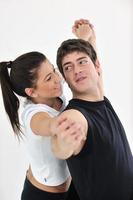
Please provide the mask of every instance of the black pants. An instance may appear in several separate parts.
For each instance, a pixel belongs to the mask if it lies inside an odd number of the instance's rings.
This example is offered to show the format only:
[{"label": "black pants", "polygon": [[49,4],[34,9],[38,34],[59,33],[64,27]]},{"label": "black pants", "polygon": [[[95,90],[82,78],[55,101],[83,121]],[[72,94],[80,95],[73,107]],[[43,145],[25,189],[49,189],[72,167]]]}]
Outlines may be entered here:
[{"label": "black pants", "polygon": [[78,195],[74,186],[73,182],[71,182],[71,184],[67,193],[67,198],[66,196],[65,200],[80,200],[79,196]]},{"label": "black pants", "polygon": [[24,184],[24,186],[21,197],[21,200],[79,200],[79,198],[74,187],[73,183],[71,183],[70,187],[68,191],[69,192],[59,193],[52,193],[41,190],[36,187],[29,182],[27,178],[26,177]]}]

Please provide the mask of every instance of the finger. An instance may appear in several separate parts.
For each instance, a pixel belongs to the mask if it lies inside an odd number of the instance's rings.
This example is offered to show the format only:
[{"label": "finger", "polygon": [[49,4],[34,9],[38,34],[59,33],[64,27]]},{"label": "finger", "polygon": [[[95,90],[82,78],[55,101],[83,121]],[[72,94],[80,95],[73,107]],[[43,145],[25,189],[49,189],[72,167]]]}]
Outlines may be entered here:
[{"label": "finger", "polygon": [[79,136],[74,138],[73,140],[71,139],[73,145],[73,149],[75,147],[78,147],[81,143],[83,141],[80,135]]},{"label": "finger", "polygon": [[59,125],[63,123],[63,122],[67,121],[67,117],[63,116],[59,116],[57,119],[58,126]]},{"label": "finger", "polygon": [[65,137],[63,134],[62,138],[65,142],[71,144],[75,142],[75,141],[79,141],[80,140],[81,142],[82,138],[80,134],[76,135],[78,134],[74,134],[68,135],[67,133]]},{"label": "finger", "polygon": [[72,32],[75,34],[77,28],[74,26],[72,28]]},{"label": "finger", "polygon": [[79,24],[82,24],[80,25],[84,24],[88,24],[89,25],[90,24],[89,20],[84,19],[80,19],[79,22]]},{"label": "finger", "polygon": [[86,24],[90,24],[89,20],[85,19],[81,19],[81,22]]},{"label": "finger", "polygon": [[83,30],[81,29],[85,30],[83,29],[87,30],[86,29],[90,30],[91,28],[89,24],[81,24],[83,25],[78,25],[78,28],[76,30],[80,29]]},{"label": "finger", "polygon": [[87,138],[82,136],[84,135],[81,134],[77,134],[79,135],[75,135],[75,140],[77,143],[81,143],[81,141],[85,141],[86,139]]},{"label": "finger", "polygon": [[74,140],[76,136],[81,135],[82,135],[81,129],[80,125],[76,125],[75,127],[75,123],[73,124],[69,127],[63,131],[62,130],[59,134],[59,137],[65,140],[66,141],[72,142],[70,141],[72,140],[73,141]]},{"label": "finger", "polygon": [[89,24],[92,29],[94,28],[94,25],[93,24]]},{"label": "finger", "polygon": [[[73,134],[77,135],[78,138],[80,136],[82,139],[82,140],[86,140],[86,134],[82,126],[81,125],[78,127],[79,126],[75,127],[75,133]],[[76,128],[77,128],[77,129],[76,130]]]},{"label": "finger", "polygon": [[78,125],[74,123],[72,124],[70,124],[70,125],[67,130],[66,130],[64,134],[67,135],[75,135],[82,134],[81,130],[81,126],[79,123]]},{"label": "finger", "polygon": [[75,20],[74,25],[77,29],[79,26],[79,25],[86,24],[90,25],[93,29],[94,26],[90,23],[90,21],[86,19],[78,19],[80,20]]},{"label": "finger", "polygon": [[62,123],[60,123],[58,127],[60,131],[65,131],[71,127],[75,122],[74,122],[69,119],[64,120]]},{"label": "finger", "polygon": [[78,19],[80,20],[76,20],[74,23],[74,25],[77,29],[78,27],[78,26],[83,24],[83,20],[82,19]]}]

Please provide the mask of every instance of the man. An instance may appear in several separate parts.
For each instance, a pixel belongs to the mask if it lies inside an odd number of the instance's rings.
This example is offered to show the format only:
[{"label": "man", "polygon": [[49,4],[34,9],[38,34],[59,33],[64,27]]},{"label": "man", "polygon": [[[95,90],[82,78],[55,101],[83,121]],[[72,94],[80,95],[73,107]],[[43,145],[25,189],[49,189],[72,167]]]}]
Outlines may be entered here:
[{"label": "man", "polygon": [[[65,111],[59,116],[58,120],[53,129],[55,140],[53,140],[53,150],[56,156],[63,159],[67,159],[68,166],[71,174],[74,185],[81,200],[131,200],[133,192],[133,159],[124,129],[118,117],[108,99],[104,96],[102,78],[102,70],[95,51],[93,47],[87,42],[81,39],[69,39],[71,40],[64,41],[59,48],[57,54],[57,64],[59,69],[72,91],[73,98],[69,103]],[[77,137],[77,139],[73,137],[76,133],[70,128],[68,121],[79,123],[79,127],[81,131],[82,138]]]}]

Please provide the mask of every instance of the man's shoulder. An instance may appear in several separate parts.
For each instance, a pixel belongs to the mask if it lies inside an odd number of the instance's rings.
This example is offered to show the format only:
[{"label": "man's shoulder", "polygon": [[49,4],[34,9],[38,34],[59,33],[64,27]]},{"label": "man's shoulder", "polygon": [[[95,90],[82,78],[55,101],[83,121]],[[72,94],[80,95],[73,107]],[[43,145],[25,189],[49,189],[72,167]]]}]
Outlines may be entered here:
[{"label": "man's shoulder", "polygon": [[70,100],[69,100],[68,104],[65,109],[66,110],[72,109],[76,109],[77,107],[81,107],[80,103],[80,99],[72,99]]},{"label": "man's shoulder", "polygon": [[78,109],[75,107],[69,107],[67,108],[61,113],[62,117],[67,118],[73,121],[77,122],[81,123],[79,122],[86,124],[87,124],[87,120],[85,114],[84,116],[84,112],[81,111],[83,110]]}]

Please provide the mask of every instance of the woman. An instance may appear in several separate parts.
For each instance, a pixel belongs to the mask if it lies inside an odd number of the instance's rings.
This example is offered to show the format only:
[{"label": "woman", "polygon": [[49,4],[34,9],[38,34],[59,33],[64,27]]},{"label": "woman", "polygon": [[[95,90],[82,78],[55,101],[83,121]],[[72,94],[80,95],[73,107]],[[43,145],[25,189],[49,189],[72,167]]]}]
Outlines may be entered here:
[{"label": "woman", "polygon": [[[51,123],[55,122],[57,116],[65,107],[65,102],[62,96],[61,78],[47,58],[42,53],[36,52],[30,52],[20,56],[12,62],[0,62],[0,81],[2,90],[3,98],[5,109],[8,115],[13,129],[15,134],[19,137],[21,137],[23,131],[21,126],[18,112],[20,103],[17,95],[21,96],[26,98],[26,101],[23,113],[22,114],[22,120],[24,128],[24,133],[26,140],[26,146],[29,157],[29,161],[30,165],[26,175],[26,178],[22,195],[21,199],[24,200],[43,200],[47,199],[50,200],[62,200],[66,198],[71,199],[71,195],[74,196],[73,188],[69,190],[71,194],[70,197],[69,194],[67,198],[67,193],[71,180],[68,168],[65,161],[57,159],[53,154],[51,148],[50,140],[51,132]],[[71,140],[82,140],[81,129],[80,125],[73,122],[67,121],[67,123],[65,119],[65,124],[68,123],[72,133]],[[75,22],[75,29],[74,31],[78,30],[78,34],[80,33],[80,29],[81,25],[89,23],[85,20],[80,20]],[[82,25],[81,36],[83,31],[83,26]],[[10,73],[9,73],[8,69],[10,69]]]}]

